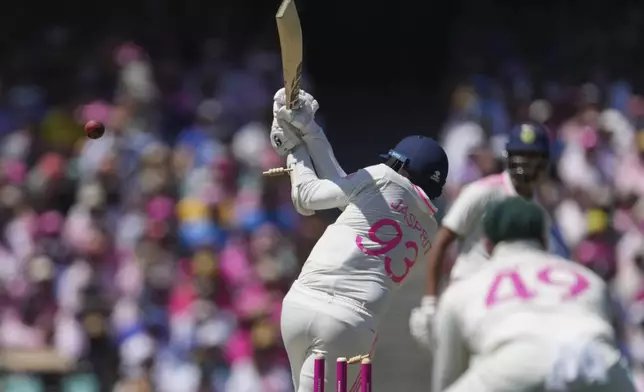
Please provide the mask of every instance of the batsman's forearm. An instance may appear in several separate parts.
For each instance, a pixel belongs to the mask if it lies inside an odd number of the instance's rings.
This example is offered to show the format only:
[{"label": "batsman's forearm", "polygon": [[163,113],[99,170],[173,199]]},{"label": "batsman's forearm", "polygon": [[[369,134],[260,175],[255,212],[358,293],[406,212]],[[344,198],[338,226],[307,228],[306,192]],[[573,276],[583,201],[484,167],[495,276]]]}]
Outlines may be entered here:
[{"label": "batsman's forearm", "polygon": [[438,294],[438,287],[443,267],[443,262],[445,255],[446,251],[443,247],[437,246],[436,247],[432,247],[429,253],[429,263],[427,275],[426,286],[426,295],[436,297]]},{"label": "batsman's forearm", "polygon": [[290,174],[291,178],[292,194],[293,202],[305,209],[314,211],[345,207],[348,202],[348,196],[340,186],[330,180],[319,179],[315,171],[312,167],[310,155],[305,146],[301,145],[289,154],[287,158],[287,166],[292,169]]},{"label": "batsman's forearm", "polygon": [[346,174],[336,159],[332,147],[323,131],[320,128],[319,131],[307,134],[303,138],[315,167],[317,173],[322,179],[335,180],[345,177]]}]

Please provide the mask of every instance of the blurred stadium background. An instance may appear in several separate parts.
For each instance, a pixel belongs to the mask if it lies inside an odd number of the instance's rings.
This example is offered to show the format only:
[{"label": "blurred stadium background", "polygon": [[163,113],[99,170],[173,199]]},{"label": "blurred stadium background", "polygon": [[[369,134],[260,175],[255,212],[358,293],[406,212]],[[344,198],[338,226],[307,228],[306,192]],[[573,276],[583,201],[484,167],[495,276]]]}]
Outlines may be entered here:
[{"label": "blurred stadium background", "polygon": [[[262,179],[261,170],[281,164],[267,141],[271,96],[281,83],[277,36],[273,18],[278,2],[134,0],[91,3],[22,1],[6,3],[0,16],[0,274],[0,390],[14,392],[49,391],[287,392],[291,390],[287,361],[279,341],[279,302],[333,212],[302,219],[291,209],[287,179]],[[462,185],[501,168],[499,158],[504,134],[514,122],[531,118],[548,123],[557,140],[552,182],[544,185],[540,196],[557,222],[573,258],[596,269],[614,285],[615,303],[625,322],[623,345],[636,370],[644,360],[644,161],[643,6],[612,7],[598,2],[502,2],[467,0],[410,5],[347,0],[298,1],[304,27],[306,59],[306,87],[321,101],[321,121],[346,171],[370,164],[402,136],[416,132],[442,138],[451,160],[449,188],[441,205],[447,207]],[[375,365],[376,391],[425,391],[429,386],[430,353],[417,348],[407,331],[409,311],[421,298],[423,267],[398,299],[382,329]],[[104,121],[110,129],[98,142],[85,140],[81,126],[88,118]]]}]

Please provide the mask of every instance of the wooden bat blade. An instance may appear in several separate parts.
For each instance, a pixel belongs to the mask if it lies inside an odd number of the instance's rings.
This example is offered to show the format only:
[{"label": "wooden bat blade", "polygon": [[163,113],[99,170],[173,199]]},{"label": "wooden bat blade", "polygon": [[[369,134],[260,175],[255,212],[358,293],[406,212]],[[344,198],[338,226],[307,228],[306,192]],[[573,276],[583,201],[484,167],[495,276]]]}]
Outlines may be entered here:
[{"label": "wooden bat blade", "polygon": [[291,108],[297,107],[299,94],[302,69],[303,51],[302,35],[300,21],[295,4],[293,0],[284,0],[277,11],[276,18],[277,25],[280,42],[284,82],[287,106]]}]

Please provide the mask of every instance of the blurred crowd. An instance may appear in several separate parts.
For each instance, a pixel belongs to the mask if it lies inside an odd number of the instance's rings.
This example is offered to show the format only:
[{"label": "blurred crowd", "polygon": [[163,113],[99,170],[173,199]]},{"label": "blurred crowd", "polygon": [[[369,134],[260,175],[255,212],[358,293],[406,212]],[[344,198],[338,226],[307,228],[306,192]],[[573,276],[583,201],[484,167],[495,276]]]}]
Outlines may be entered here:
[{"label": "blurred crowd", "polygon": [[[292,390],[288,363],[280,342],[279,322],[281,301],[300,268],[300,262],[325,225],[320,217],[303,219],[292,209],[288,178],[264,179],[261,171],[283,164],[268,141],[272,95],[281,82],[279,58],[272,52],[255,49],[243,53],[243,60],[231,65],[222,41],[206,41],[197,60],[188,65],[171,59],[153,64],[144,48],[129,42],[107,42],[81,59],[72,55],[64,28],[46,32],[47,41],[39,42],[38,58],[11,55],[0,100],[0,345],[5,353],[42,352],[42,359],[27,364],[41,363],[38,373],[54,373],[64,361],[72,363],[62,380],[23,374],[26,365],[3,357],[3,367],[16,370],[3,375],[1,389],[7,391],[95,391],[116,384],[116,391],[183,391],[286,392]],[[106,123],[107,133],[96,141],[84,137],[83,124],[91,119]],[[58,357],[46,359],[45,353],[52,348]],[[53,75],[72,75],[58,81]]]}]

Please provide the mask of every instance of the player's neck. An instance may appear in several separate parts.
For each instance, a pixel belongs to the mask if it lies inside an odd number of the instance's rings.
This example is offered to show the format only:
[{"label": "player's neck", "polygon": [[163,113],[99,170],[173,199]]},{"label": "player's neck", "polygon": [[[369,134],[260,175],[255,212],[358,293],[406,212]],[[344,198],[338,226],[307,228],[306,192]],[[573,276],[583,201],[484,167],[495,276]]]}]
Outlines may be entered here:
[{"label": "player's neck", "polygon": [[518,251],[527,250],[544,250],[543,244],[537,240],[516,240],[514,241],[509,241],[501,242],[495,245],[492,251],[493,256],[501,255]]},{"label": "player's neck", "polygon": [[513,184],[516,191],[518,195],[527,199],[532,199],[534,195],[534,189],[532,186],[524,184],[517,184],[517,183],[513,181]]}]

